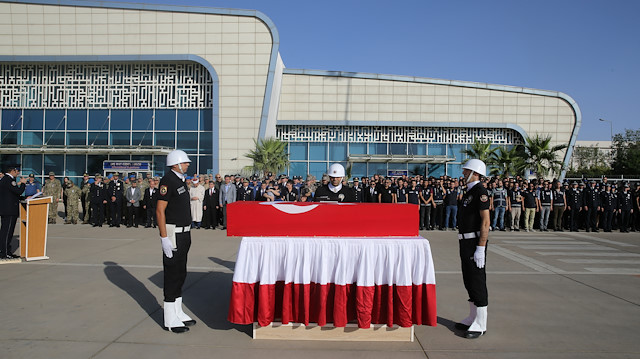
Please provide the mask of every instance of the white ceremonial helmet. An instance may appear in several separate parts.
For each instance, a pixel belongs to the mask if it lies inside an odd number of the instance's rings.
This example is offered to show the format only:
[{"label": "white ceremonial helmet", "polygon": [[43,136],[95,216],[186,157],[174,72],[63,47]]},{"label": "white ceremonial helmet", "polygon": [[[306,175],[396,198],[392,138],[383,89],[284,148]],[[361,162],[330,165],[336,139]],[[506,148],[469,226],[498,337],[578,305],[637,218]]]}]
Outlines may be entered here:
[{"label": "white ceremonial helmet", "polygon": [[471,159],[466,162],[462,168],[471,170],[481,175],[482,176],[486,176],[486,164],[482,161],[478,159]]},{"label": "white ceremonial helmet", "polygon": [[180,150],[174,150],[167,155],[166,164],[166,166],[170,167],[174,165],[187,162],[191,162],[191,161],[188,156],[184,151]]},{"label": "white ceremonial helmet", "polygon": [[330,177],[345,177],[345,170],[343,166],[340,164],[336,163],[332,164],[329,168],[328,175]]}]

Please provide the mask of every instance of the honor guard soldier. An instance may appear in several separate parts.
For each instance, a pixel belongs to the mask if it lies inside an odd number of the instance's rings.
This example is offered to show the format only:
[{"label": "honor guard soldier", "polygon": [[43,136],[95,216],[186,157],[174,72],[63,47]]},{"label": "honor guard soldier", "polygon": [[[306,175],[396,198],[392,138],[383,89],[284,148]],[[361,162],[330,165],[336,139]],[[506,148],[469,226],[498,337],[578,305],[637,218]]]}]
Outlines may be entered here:
[{"label": "honor guard soldier", "polygon": [[0,259],[16,259],[21,257],[12,253],[11,243],[13,236],[17,220],[20,214],[20,207],[19,203],[22,198],[21,194],[25,191],[26,178],[22,177],[18,181],[17,177],[20,172],[20,168],[19,165],[9,166],[8,171],[0,180],[0,215]]},{"label": "honor guard soldier", "polygon": [[181,150],[174,150],[168,154],[166,164],[171,170],[161,179],[156,213],[163,254],[164,284],[163,292],[164,296],[164,328],[175,333],[182,333],[189,330],[188,326],[197,323],[182,310],[182,288],[187,275],[187,257],[191,244],[191,236],[190,231],[192,222],[189,189],[185,182],[186,173],[191,161],[185,152]]},{"label": "honor guard soldier", "polygon": [[601,193],[601,200],[603,216],[604,227],[604,232],[612,232],[612,224],[614,215],[618,212],[618,199],[617,195],[612,191],[611,184],[606,184],[606,191]]},{"label": "honor guard soldier", "polygon": [[623,191],[619,192],[618,197],[618,201],[620,217],[620,233],[629,233],[628,227],[629,227],[632,214],[633,214],[633,197],[630,188],[629,184],[624,184]]},{"label": "honor guard soldier", "polygon": [[456,329],[466,330],[465,337],[473,340],[486,333],[488,297],[486,282],[485,260],[490,226],[490,216],[489,209],[490,205],[488,191],[480,182],[481,178],[486,175],[486,166],[483,161],[476,159],[469,159],[463,167],[463,174],[467,180],[467,191],[463,196],[463,202],[459,212],[458,222],[459,228],[459,249],[464,285],[469,295],[470,315],[455,325]]},{"label": "honor guard soldier", "polygon": [[114,172],[112,181],[109,184],[108,191],[108,195],[110,198],[110,206],[111,222],[110,227],[120,227],[121,220],[122,216],[122,212],[124,189],[124,184],[119,178],[119,174]]},{"label": "honor guard soldier", "polygon": [[363,188],[359,181],[359,178],[355,177],[353,180],[353,188],[355,195],[355,202],[359,203],[364,202],[364,195]]},{"label": "honor guard soldier", "polygon": [[600,194],[596,186],[596,181],[592,180],[589,187],[583,191],[583,201],[584,210],[586,214],[585,221],[586,231],[589,232],[590,230],[597,233],[599,232],[597,226],[597,217],[598,213],[601,209],[600,202]]},{"label": "honor guard soldier", "polygon": [[53,200],[49,207],[48,219],[48,223],[52,224],[56,224],[57,215],[57,211],[58,203],[62,197],[62,186],[59,180],[55,178],[55,172],[49,172],[49,179],[45,180],[45,184],[43,190],[43,196],[51,196]]},{"label": "honor guard soldier", "polygon": [[90,191],[90,198],[92,217],[93,223],[93,227],[101,227],[104,222],[104,206],[107,202],[107,191],[102,181],[102,176],[96,173],[94,182],[91,186]]},{"label": "honor guard soldier", "polygon": [[342,180],[345,176],[345,168],[340,164],[332,164],[329,168],[328,177],[329,175],[329,183],[321,186],[315,191],[314,202],[334,201],[341,202],[355,202],[355,194],[352,188],[343,185]]}]

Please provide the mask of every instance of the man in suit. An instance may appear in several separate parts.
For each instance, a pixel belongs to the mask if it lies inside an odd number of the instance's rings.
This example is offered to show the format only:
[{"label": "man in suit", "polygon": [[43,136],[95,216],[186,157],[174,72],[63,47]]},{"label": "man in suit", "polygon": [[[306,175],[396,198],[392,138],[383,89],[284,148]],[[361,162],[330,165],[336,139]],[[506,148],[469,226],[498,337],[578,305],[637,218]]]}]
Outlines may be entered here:
[{"label": "man in suit", "polygon": [[90,192],[90,198],[93,227],[101,227],[104,222],[104,218],[105,212],[104,210],[107,203],[107,190],[106,186],[102,182],[102,177],[100,174],[96,174],[94,183],[91,185]]},{"label": "man in suit", "polygon": [[145,228],[151,227],[156,228],[157,224],[156,211],[157,202],[158,198],[158,191],[156,188],[156,181],[152,178],[148,180],[149,187],[145,190],[144,197],[144,203],[143,207],[146,211],[146,223]]},{"label": "man in suit", "polygon": [[127,210],[127,227],[132,227],[130,226],[138,227],[140,201],[142,194],[140,190],[137,186],[137,181],[131,181],[131,187],[126,190],[125,195]]},{"label": "man in suit", "polygon": [[235,202],[237,197],[237,190],[235,184],[231,183],[231,179],[229,175],[225,175],[224,179],[225,183],[220,186],[219,205],[222,209],[223,215],[223,229],[227,229],[227,204]]},{"label": "man in suit", "polygon": [[268,182],[265,181],[261,182],[260,187],[256,190],[255,197],[255,201],[262,201],[260,202],[268,201],[268,199],[266,195],[268,190],[267,186],[269,185],[266,183]]},{"label": "man in suit", "polygon": [[216,229],[218,222],[217,213],[218,215],[219,199],[219,194],[214,181],[210,181],[204,195],[203,204],[203,227],[206,229]]},{"label": "man in suit", "polygon": [[8,167],[8,171],[0,180],[0,214],[0,259],[9,259],[20,258],[20,256],[12,253],[11,243],[17,219],[20,213],[19,204],[21,199],[21,195],[24,191],[26,186],[26,178],[22,177],[19,181],[17,177],[21,171],[18,165]]}]

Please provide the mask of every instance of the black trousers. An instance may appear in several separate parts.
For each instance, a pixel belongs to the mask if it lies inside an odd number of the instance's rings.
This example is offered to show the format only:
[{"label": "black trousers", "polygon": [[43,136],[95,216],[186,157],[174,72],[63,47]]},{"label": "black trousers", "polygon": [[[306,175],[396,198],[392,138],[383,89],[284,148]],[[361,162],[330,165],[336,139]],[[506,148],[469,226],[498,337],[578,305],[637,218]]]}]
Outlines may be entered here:
[{"label": "black trousers", "polygon": [[18,216],[3,215],[0,220],[0,256],[3,257],[13,253],[11,246],[13,235]]},{"label": "black trousers", "polygon": [[93,225],[102,225],[104,222],[104,207],[103,203],[91,203],[91,217]]},{"label": "black trousers", "polygon": [[604,222],[604,223],[603,227],[605,231],[611,231],[612,229],[612,225],[614,214],[614,210],[612,209],[606,209],[601,217]]},{"label": "black trousers", "polygon": [[218,222],[218,216],[217,218],[218,213],[216,207],[212,208],[210,207],[205,210],[204,209],[202,226],[206,228],[211,227],[215,229],[216,226],[217,228]]},{"label": "black trousers", "polygon": [[627,231],[629,226],[633,227],[631,223],[630,222],[631,215],[631,211],[629,208],[628,210],[622,209],[620,215],[620,230],[623,231]]},{"label": "black trousers", "polygon": [[114,226],[118,226],[121,224],[122,214],[122,201],[115,200],[117,201],[113,202],[110,202],[111,218],[111,222],[110,224]]},{"label": "black trousers", "polygon": [[573,231],[578,231],[578,230],[580,226],[580,220],[579,216],[580,212],[578,208],[574,207],[570,207],[572,208],[569,210],[570,218],[570,230]]},{"label": "black trousers", "polygon": [[420,205],[420,228],[430,227],[431,205]]},{"label": "black trousers", "polygon": [[586,225],[587,231],[591,230],[594,231],[598,230],[597,225],[597,219],[598,211],[594,208],[589,208],[586,212],[585,227]]},{"label": "black trousers", "polygon": [[164,284],[163,292],[164,294],[164,302],[175,302],[176,298],[182,297],[182,290],[187,274],[187,257],[191,244],[191,236],[189,232],[184,233],[176,233],[176,240],[177,250],[173,251],[173,258],[168,258],[163,252]]},{"label": "black trousers", "polygon": [[[459,241],[460,255],[462,272],[464,285],[469,295],[469,301],[474,303],[478,307],[483,307],[488,305],[488,293],[486,283],[486,265],[482,268],[478,268],[473,258],[478,243],[478,239],[464,239]],[[485,246],[485,248],[485,261],[487,253]]]},{"label": "black trousers", "polygon": [[130,226],[136,226],[139,224],[140,220],[140,214],[139,207],[136,207],[132,205],[127,207],[127,225]]},{"label": "black trousers", "polygon": [[156,209],[155,207],[147,206],[146,211],[146,225],[149,226],[156,226],[157,224],[156,213]]},{"label": "black trousers", "polygon": [[437,204],[432,213],[431,220],[431,226],[435,228],[441,229],[443,224],[443,213],[444,205],[442,204]]}]

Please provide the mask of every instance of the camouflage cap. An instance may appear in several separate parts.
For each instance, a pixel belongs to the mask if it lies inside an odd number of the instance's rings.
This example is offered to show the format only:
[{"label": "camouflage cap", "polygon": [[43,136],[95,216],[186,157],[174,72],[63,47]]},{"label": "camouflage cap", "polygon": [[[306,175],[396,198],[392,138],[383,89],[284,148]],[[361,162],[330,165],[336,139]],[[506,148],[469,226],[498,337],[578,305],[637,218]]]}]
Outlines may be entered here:
[{"label": "camouflage cap", "polygon": [[52,171],[47,174],[50,176],[55,176],[55,173]]}]

